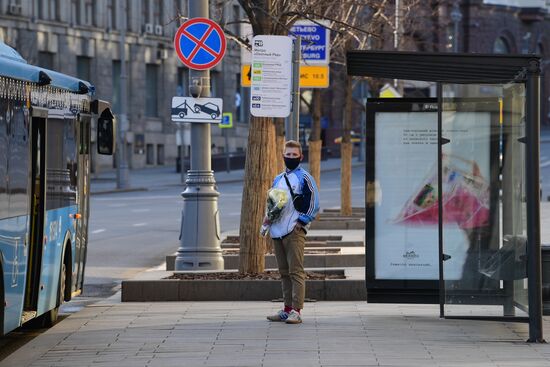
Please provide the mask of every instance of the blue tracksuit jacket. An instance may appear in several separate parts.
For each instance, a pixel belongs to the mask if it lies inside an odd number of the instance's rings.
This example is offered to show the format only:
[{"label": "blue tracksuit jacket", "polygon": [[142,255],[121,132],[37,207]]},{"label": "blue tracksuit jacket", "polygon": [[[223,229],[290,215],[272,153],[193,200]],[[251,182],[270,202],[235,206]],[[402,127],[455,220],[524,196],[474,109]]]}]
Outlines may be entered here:
[{"label": "blue tracksuit jacket", "polygon": [[[293,170],[281,173],[275,178],[273,183],[272,188],[276,188],[286,190],[289,198],[289,201],[283,210],[279,219],[271,225],[270,234],[272,238],[279,238],[291,233],[297,222],[300,222],[307,231],[309,224],[315,217],[319,210],[319,195],[316,183],[312,176],[299,166]],[[303,194],[303,202],[302,207],[296,210],[293,205],[289,188],[284,177],[285,173],[286,174],[295,194]]]}]

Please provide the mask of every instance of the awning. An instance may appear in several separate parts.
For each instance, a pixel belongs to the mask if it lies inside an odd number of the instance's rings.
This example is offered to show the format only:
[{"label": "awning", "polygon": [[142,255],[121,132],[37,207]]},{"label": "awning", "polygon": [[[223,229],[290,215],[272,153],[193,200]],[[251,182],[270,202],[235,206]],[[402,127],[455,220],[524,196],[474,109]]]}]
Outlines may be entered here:
[{"label": "awning", "polygon": [[459,83],[506,83],[512,81],[525,81],[527,72],[540,74],[541,57],[537,55],[506,55],[482,54],[432,53],[406,52],[393,51],[350,51],[346,53],[348,75],[373,77],[393,79]]}]

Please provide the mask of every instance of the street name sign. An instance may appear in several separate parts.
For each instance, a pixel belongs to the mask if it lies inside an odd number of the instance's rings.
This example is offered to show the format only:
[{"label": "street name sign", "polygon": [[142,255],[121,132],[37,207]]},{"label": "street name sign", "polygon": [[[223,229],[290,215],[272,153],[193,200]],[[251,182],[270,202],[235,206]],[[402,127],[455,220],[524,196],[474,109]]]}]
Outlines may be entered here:
[{"label": "street name sign", "polygon": [[309,65],[325,65],[329,63],[330,59],[330,30],[328,27],[330,23],[325,20],[316,20],[315,22],[310,20],[297,20],[290,29],[291,33],[290,36],[301,36],[301,57],[302,63]]},{"label": "street name sign", "polygon": [[[300,67],[300,88],[329,88],[329,65],[301,65]],[[246,64],[241,66],[241,86],[246,87],[251,87],[251,64]]]},{"label": "street name sign", "polygon": [[176,123],[222,123],[223,100],[220,98],[202,98],[182,97],[176,96],[172,98],[171,113],[171,120]]},{"label": "street name sign", "polygon": [[292,47],[293,42],[290,37],[284,36],[258,35],[253,38],[252,43],[251,94],[251,99],[250,110],[252,115],[258,117],[279,117],[281,118],[289,116],[291,107],[292,71]]},{"label": "street name sign", "polygon": [[222,120],[220,124],[219,123],[219,128],[232,128],[233,126],[233,114],[230,112],[226,112],[222,114]]},{"label": "street name sign", "polygon": [[191,69],[198,70],[206,70],[211,68],[218,64],[222,59],[225,53],[226,47],[226,41],[224,33],[220,26],[211,20],[206,18],[192,18],[182,24],[178,29],[174,38],[174,47],[178,57],[182,63]]}]

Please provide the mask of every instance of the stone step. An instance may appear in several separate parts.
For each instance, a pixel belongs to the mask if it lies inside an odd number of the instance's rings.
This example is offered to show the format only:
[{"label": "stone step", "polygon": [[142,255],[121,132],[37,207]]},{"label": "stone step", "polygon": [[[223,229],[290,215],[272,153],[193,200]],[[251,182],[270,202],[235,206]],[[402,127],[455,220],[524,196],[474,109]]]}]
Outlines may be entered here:
[{"label": "stone step", "polygon": [[[342,236],[340,235],[309,235],[307,236],[306,237],[306,241],[337,241],[342,240]],[[222,242],[222,244],[229,243],[239,243],[240,241],[240,236],[238,235],[228,235]]]},{"label": "stone step", "polygon": [[[156,302],[179,301],[270,301],[279,299],[281,295],[281,280],[184,280],[164,279],[162,280],[130,280],[122,282],[122,302]],[[348,279],[327,279],[325,280],[306,280],[306,299],[323,301],[347,301],[366,300],[366,288],[364,280]]]},{"label": "stone step", "polygon": [[365,229],[365,220],[358,221],[360,220],[337,221],[333,220],[323,220],[321,221],[316,221],[312,222],[310,229],[321,230],[352,230]]},{"label": "stone step", "polygon": [[[353,247],[363,247],[364,243],[361,241],[309,241],[304,244],[306,248],[332,248]],[[221,245],[222,249],[232,249],[241,247],[239,243],[222,243]]]},{"label": "stone step", "polygon": [[[329,254],[325,255],[319,254],[306,254],[304,257],[304,268],[319,268],[352,267],[365,267],[365,254]],[[239,261],[239,255],[235,254],[236,255],[223,255],[224,261],[224,269],[229,270],[238,269]],[[277,265],[275,255],[271,254],[265,255],[265,269],[271,268],[276,269]],[[175,259],[176,255],[168,255],[166,258],[166,271],[173,271],[175,267]]]}]

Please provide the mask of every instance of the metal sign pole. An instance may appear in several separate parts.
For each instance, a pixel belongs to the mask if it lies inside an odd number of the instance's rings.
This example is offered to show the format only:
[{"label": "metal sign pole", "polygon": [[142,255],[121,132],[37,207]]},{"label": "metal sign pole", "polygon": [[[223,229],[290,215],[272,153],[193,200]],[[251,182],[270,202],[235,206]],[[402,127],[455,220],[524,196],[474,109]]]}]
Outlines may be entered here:
[{"label": "metal sign pole", "polygon": [[294,42],[293,59],[292,103],[292,111],[290,116],[286,119],[285,134],[286,140],[294,140],[298,141],[299,137],[299,125],[300,103],[300,88],[299,84],[300,82],[301,40],[301,36],[297,36]]},{"label": "metal sign pole", "polygon": [[527,237],[528,241],[527,258],[529,324],[529,342],[539,343],[544,341],[543,334],[542,279],[540,221],[539,171],[540,151],[540,64],[533,64],[533,69],[527,74],[526,91],[526,132],[527,138],[525,167],[526,165],[527,209]]},{"label": "metal sign pole", "polygon": [[[198,123],[194,122],[191,126],[191,166],[187,176],[186,187],[182,195],[184,201],[181,227],[180,242],[175,261],[175,271],[194,270],[224,270],[224,264],[220,241],[220,232],[218,206],[219,193],[215,189],[216,182],[211,166],[211,123]],[[210,97],[210,74],[208,70],[190,70],[190,92],[193,97]],[[208,18],[209,14],[207,0],[188,1],[189,17],[194,18],[199,17]]]}]

